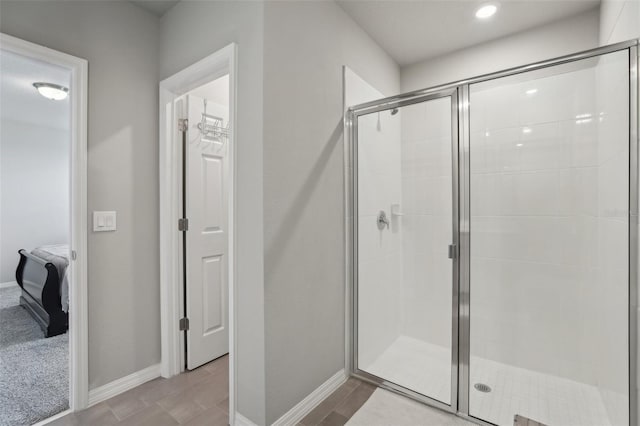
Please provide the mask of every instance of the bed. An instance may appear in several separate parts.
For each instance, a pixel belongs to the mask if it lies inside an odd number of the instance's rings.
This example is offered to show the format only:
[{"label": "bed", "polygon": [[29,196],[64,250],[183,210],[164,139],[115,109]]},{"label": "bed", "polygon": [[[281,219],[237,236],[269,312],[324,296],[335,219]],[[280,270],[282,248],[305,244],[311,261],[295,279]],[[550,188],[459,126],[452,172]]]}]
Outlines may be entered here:
[{"label": "bed", "polygon": [[23,249],[19,251],[20,258],[16,273],[16,279],[22,290],[20,303],[33,317],[44,331],[45,337],[51,337],[65,333],[68,329],[69,290],[67,269],[69,262],[69,245],[53,245],[38,247],[29,252]]}]

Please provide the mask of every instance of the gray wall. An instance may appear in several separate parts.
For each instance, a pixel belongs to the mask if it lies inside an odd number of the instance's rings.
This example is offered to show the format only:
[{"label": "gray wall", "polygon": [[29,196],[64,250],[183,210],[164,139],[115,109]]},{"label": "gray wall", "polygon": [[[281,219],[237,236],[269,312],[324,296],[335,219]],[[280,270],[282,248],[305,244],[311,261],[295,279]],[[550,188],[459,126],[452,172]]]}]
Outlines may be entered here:
[{"label": "gray wall", "polygon": [[118,231],[110,233],[88,233],[89,388],[94,388],[160,362],[158,211],[158,153],[157,142],[158,102],[157,69],[159,28],[157,18],[127,2],[97,1],[86,2],[16,1],[3,1],[1,5],[0,31],[39,44],[87,59],[89,64],[88,149],[88,210],[118,210]]},{"label": "gray wall", "polygon": [[199,2],[183,1],[169,11],[161,20],[160,65],[160,77],[164,79],[232,42],[238,43],[238,72],[237,127],[236,208],[236,237],[237,271],[236,280],[237,326],[237,406],[240,413],[258,424],[264,424],[265,407],[264,307],[263,228],[263,148],[262,144],[263,136],[262,108],[263,104],[263,4],[259,2],[243,2],[233,1]]},{"label": "gray wall", "polygon": [[399,92],[399,68],[334,2],[267,2],[265,6],[264,109],[265,305],[266,341],[266,424],[272,423],[344,366],[344,298],[345,288],[343,148],[343,99],[342,66],[347,65],[363,78],[387,95]]},{"label": "gray wall", "polygon": [[296,3],[182,2],[161,19],[160,75],[165,78],[231,42],[237,42],[239,51],[238,144],[238,283],[238,375],[238,411],[258,424],[270,424],[344,366],[344,257],[342,147],[342,65],[347,64],[387,92],[396,93],[399,89],[399,69],[333,2]]},{"label": "gray wall", "polygon": [[416,64],[402,67],[402,92],[430,87],[530,63],[593,48],[598,46],[599,12],[598,7],[582,14],[545,25],[526,31],[461,50]]},{"label": "gray wall", "polygon": [[636,0],[602,0],[600,8],[600,43],[603,45],[616,43],[640,37],[640,2]]},{"label": "gray wall", "polygon": [[[23,249],[30,250],[41,245],[64,244],[69,243],[69,174],[70,134],[68,130],[43,126],[37,123],[37,119],[31,122],[10,120],[3,117],[0,121],[0,283],[15,281],[15,274],[19,259],[18,250]],[[3,102],[2,109],[11,107]]]}]

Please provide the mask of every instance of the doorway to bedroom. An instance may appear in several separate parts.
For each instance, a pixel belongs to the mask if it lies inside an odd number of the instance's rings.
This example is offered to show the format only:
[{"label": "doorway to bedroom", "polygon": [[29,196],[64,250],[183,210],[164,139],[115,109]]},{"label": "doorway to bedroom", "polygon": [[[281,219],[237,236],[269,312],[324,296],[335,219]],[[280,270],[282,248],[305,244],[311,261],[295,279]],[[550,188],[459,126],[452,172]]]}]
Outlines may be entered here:
[{"label": "doorway to bedroom", "polygon": [[1,34],[0,55],[0,249],[0,415],[0,425],[34,425],[73,409],[83,408],[86,403],[86,348],[82,343],[84,326],[76,327],[77,322],[86,323],[86,267],[86,195],[82,189],[86,184],[84,176],[86,152],[86,61],[21,40]]},{"label": "doorway to bedroom", "polygon": [[[0,54],[1,73],[0,142],[0,291],[0,303],[2,326],[0,330],[0,375],[2,384],[0,408],[0,422],[10,424],[30,424],[69,409],[68,276],[67,272],[70,235],[70,104],[67,94],[70,83],[70,70],[2,50]],[[42,397],[33,398],[36,385]]]}]

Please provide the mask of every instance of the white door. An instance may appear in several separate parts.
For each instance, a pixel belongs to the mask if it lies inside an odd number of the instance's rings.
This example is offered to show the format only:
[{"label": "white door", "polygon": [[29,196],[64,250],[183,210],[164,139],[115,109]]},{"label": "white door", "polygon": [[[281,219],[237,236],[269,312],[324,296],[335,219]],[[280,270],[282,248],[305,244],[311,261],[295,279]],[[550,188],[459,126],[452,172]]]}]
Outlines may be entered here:
[{"label": "white door", "polygon": [[[186,314],[189,319],[189,328],[187,332],[187,368],[191,370],[227,353],[229,347],[228,340],[228,217],[227,165],[228,142],[215,138],[213,134],[205,135],[198,129],[198,124],[202,124],[204,108],[204,99],[188,94],[187,99],[188,128],[187,135],[186,176],[186,210],[188,221],[188,230],[186,234],[186,290],[187,310]],[[225,114],[219,106],[209,104],[206,112],[211,115],[221,116]],[[228,120],[228,109],[225,116]],[[208,121],[207,126],[213,123]]]}]

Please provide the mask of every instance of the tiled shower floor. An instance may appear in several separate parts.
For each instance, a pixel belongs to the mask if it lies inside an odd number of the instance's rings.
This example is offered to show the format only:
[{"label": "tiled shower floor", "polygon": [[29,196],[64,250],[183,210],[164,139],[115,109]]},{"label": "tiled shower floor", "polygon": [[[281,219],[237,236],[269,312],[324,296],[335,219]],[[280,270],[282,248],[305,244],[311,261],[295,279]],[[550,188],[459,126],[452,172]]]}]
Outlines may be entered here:
[{"label": "tiled shower floor", "polygon": [[[501,425],[512,426],[514,415],[518,414],[551,426],[600,426],[611,425],[598,390],[594,386],[559,377],[507,365],[472,356],[471,369],[470,411],[472,416]],[[451,370],[451,355],[447,349],[406,336],[401,336],[378,357],[365,371],[446,403],[450,402]],[[474,383],[483,383],[491,386],[491,392],[483,393],[473,388]]]}]

